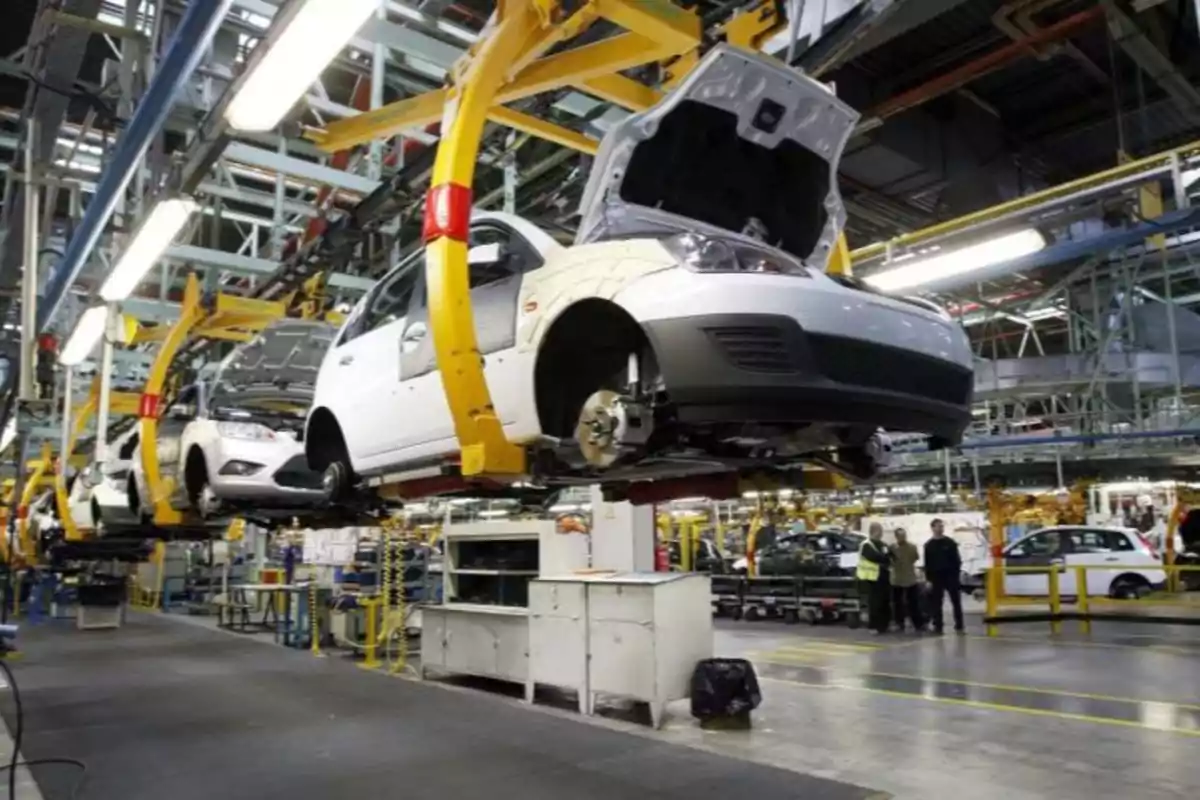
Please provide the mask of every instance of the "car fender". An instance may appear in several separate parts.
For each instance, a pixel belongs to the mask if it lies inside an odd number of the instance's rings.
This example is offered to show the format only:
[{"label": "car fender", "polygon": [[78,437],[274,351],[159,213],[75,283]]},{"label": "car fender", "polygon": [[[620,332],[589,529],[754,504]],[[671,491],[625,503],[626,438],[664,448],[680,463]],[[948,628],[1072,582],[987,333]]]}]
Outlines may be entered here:
[{"label": "car fender", "polygon": [[638,319],[622,296],[636,291],[636,283],[645,276],[664,270],[677,268],[677,264],[656,239],[633,239],[590,244],[567,248],[551,255],[544,266],[525,275],[520,292],[516,338],[518,350],[535,353],[552,324],[567,308],[582,300],[596,298],[615,302]]}]

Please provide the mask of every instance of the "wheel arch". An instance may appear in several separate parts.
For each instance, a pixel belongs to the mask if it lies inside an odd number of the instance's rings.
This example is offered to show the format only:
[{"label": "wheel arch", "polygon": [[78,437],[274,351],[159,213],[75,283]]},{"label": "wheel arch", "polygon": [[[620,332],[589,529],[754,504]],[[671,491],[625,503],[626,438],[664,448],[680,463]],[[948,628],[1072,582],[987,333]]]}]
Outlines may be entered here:
[{"label": "wheel arch", "polygon": [[[593,296],[578,299],[565,307],[548,322],[538,342],[533,371],[533,390],[539,427],[544,433],[554,436],[569,436],[575,422],[571,415],[603,379],[619,371],[632,350],[643,353],[643,371],[654,356],[653,347],[642,326],[626,307],[612,299]],[[579,352],[588,352],[591,358],[579,358]]]},{"label": "wheel arch", "polygon": [[209,474],[207,456],[201,444],[194,442],[189,444],[183,460],[184,472],[184,484],[189,498],[196,496],[205,482],[212,482]]},{"label": "wheel arch", "polygon": [[1128,585],[1141,588],[1142,587],[1149,589],[1152,586],[1150,580],[1140,573],[1132,571],[1118,573],[1112,580],[1109,585],[1109,596],[1113,596],[1117,587],[1124,585]]},{"label": "wheel arch", "polygon": [[343,431],[336,417],[329,408],[322,406],[316,408],[311,412],[306,425],[304,441],[306,458],[310,469],[316,472],[324,472],[337,457],[344,456],[348,460],[348,449]]}]

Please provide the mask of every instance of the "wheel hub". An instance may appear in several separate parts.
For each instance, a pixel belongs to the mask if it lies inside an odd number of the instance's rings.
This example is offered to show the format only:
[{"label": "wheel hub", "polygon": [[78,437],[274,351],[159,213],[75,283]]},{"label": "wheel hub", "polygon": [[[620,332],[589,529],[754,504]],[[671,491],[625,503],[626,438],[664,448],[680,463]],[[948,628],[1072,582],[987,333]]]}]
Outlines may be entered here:
[{"label": "wheel hub", "polygon": [[652,425],[646,410],[640,405],[612,390],[601,390],[592,394],[585,402],[581,410],[575,433],[581,452],[588,464],[595,467],[605,468],[614,464],[626,449],[642,445],[648,440]]}]

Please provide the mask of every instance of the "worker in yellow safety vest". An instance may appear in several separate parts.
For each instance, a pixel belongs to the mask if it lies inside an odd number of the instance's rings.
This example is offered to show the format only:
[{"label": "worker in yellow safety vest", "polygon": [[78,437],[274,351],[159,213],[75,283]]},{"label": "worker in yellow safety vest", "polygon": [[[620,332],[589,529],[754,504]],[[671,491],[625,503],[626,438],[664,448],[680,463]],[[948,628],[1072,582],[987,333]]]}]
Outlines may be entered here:
[{"label": "worker in yellow safety vest", "polygon": [[891,553],[883,540],[883,529],[879,523],[872,523],[869,528],[869,537],[860,547],[856,576],[860,583],[860,596],[865,596],[867,600],[869,621],[869,628],[877,634],[887,633],[890,622],[890,607],[891,597],[890,574]]}]

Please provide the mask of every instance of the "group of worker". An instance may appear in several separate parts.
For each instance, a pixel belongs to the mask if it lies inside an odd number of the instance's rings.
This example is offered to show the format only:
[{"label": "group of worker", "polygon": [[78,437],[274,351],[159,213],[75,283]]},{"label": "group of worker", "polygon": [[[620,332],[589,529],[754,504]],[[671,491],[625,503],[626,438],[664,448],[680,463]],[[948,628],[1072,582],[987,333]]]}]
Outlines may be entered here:
[{"label": "group of worker", "polygon": [[[870,525],[867,539],[861,544],[856,575],[862,586],[868,604],[868,628],[879,634],[887,633],[893,622],[901,632],[910,624],[914,633],[929,629],[938,635],[944,632],[943,606],[948,595],[952,607],[954,628],[957,633],[965,633],[961,596],[961,576],[962,561],[957,542],[945,534],[943,520],[936,519],[931,522],[931,538],[925,543],[923,555],[908,539],[907,533],[902,527],[895,530],[893,544],[884,543],[882,526],[876,522]],[[922,564],[924,582],[918,572],[918,563]]]}]

